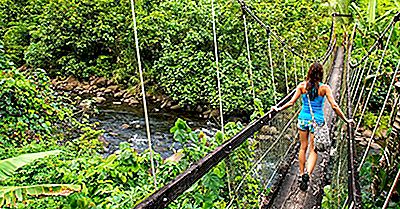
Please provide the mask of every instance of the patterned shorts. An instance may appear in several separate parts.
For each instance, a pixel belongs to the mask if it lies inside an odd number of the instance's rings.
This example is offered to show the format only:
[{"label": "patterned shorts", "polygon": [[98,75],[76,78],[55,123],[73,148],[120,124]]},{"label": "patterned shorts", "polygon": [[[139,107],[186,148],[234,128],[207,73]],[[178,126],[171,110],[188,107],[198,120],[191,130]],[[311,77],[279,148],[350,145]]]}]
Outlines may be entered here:
[{"label": "patterned shorts", "polygon": [[[314,133],[315,129],[314,131],[313,121],[312,120],[302,119],[298,119],[298,123],[297,126],[300,130],[307,131],[311,131],[309,132]],[[323,125],[323,123],[319,124],[317,121],[318,125]]]}]

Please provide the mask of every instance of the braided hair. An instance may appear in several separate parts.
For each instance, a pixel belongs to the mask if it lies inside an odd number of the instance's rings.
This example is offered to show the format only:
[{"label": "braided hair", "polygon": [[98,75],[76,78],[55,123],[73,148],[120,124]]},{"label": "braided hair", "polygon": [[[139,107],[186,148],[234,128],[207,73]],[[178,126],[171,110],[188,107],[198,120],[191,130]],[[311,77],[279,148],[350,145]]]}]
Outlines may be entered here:
[{"label": "braided hair", "polygon": [[309,95],[310,99],[312,101],[318,96],[319,82],[321,82],[323,77],[323,67],[319,62],[315,62],[310,66],[306,79],[307,84],[306,85],[306,89]]}]

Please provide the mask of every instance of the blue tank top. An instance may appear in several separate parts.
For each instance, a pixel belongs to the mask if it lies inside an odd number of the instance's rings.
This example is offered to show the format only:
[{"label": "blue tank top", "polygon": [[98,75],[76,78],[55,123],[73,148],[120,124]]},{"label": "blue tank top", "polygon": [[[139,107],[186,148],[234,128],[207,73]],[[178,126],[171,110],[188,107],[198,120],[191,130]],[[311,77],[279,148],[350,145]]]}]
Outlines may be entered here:
[{"label": "blue tank top", "polygon": [[[314,113],[314,117],[317,123],[320,124],[324,123],[324,108],[325,96],[322,96],[318,95],[315,99],[311,101],[311,105],[313,113]],[[299,113],[298,119],[308,120],[312,120],[312,118],[309,106],[309,101],[307,97],[307,93],[301,95],[302,97],[302,108],[300,114]]]}]

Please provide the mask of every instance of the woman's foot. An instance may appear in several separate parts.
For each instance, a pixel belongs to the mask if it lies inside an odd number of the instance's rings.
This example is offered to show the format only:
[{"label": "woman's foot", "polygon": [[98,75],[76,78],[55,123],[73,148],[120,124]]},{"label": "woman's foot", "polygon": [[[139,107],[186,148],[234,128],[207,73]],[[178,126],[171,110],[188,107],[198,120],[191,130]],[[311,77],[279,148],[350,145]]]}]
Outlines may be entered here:
[{"label": "woman's foot", "polygon": [[302,191],[306,191],[308,188],[309,179],[309,175],[306,173],[301,176],[300,188]]}]

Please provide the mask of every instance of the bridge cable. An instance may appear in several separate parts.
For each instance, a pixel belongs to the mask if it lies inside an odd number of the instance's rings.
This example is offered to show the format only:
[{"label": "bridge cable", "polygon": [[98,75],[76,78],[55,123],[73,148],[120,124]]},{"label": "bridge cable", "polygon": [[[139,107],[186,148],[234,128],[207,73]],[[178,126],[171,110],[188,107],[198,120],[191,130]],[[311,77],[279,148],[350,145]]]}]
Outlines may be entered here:
[{"label": "bridge cable", "polygon": [[286,88],[286,93],[289,94],[288,78],[287,71],[287,67],[286,54],[284,50],[281,51],[283,51],[284,65],[285,82]]},{"label": "bridge cable", "polygon": [[296,58],[297,57],[293,56],[293,64],[294,68],[295,82],[295,88],[298,84],[298,80],[297,71],[296,61]]},{"label": "bridge cable", "polygon": [[361,169],[366,159],[366,157],[367,155],[372,142],[375,134],[379,125],[381,119],[390,95],[391,90],[395,82],[396,76],[399,70],[400,62],[400,61],[399,61],[394,74],[391,82],[387,92],[385,100],[383,104],[379,115],[373,131],[371,137],[369,138],[368,145],[365,151],[359,167],[358,170],[362,170]]},{"label": "bridge cable", "polygon": [[272,57],[271,44],[271,30],[269,29],[268,28],[267,33],[268,39],[267,37],[268,47],[269,58],[271,74],[273,89],[274,103],[276,103],[277,99],[276,94],[276,90],[274,74],[273,63]]},{"label": "bridge cable", "polygon": [[395,187],[396,187],[397,182],[399,181],[400,175],[400,169],[399,169],[392,185],[387,197],[383,206],[382,209],[386,209],[388,205],[390,198],[393,192]]},{"label": "bridge cable", "polygon": [[381,66],[383,62],[383,59],[385,55],[388,45],[390,41],[394,27],[391,28],[391,29],[388,37],[383,51],[381,57],[380,61],[375,74],[377,74],[376,75],[373,80],[373,82],[370,88],[370,90],[364,105],[361,116],[358,122],[357,126],[355,130],[355,133],[357,133],[366,110],[367,105],[372,94],[372,91],[375,85],[377,77],[377,75],[380,71]]},{"label": "bridge cable", "polygon": [[371,55],[372,51],[378,46],[380,42],[384,37],[384,36],[391,27],[398,21],[399,21],[400,16],[400,12],[394,16],[392,20],[384,30],[379,36],[374,43],[367,52],[367,54],[361,58],[359,62],[354,64],[352,63],[350,63],[351,68],[352,67],[355,67],[359,65],[370,55]]},{"label": "bridge cable", "polygon": [[[239,183],[234,192],[237,194],[246,179],[247,176],[255,169],[257,165],[261,163],[261,162],[267,155],[278,143],[282,137],[283,135],[292,123],[296,118],[297,114],[301,111],[299,109],[295,114],[285,126],[276,139],[270,146],[263,154],[253,165],[248,172],[244,174],[242,179]],[[229,209],[232,205],[234,201],[237,198],[233,197],[226,208]]]},{"label": "bridge cable", "polygon": [[157,189],[157,185],[156,174],[155,170],[154,159],[150,131],[150,127],[148,114],[147,107],[145,89],[144,84],[143,73],[141,63],[139,44],[137,32],[136,18],[135,11],[135,4],[133,0],[131,0],[131,8],[134,26],[134,35],[136,48],[136,52],[138,65],[139,72],[141,85],[141,88],[143,103],[145,120],[148,144],[149,149],[150,153],[151,169],[153,177],[153,181],[155,189]]},{"label": "bridge cable", "polygon": [[[223,107],[222,103],[221,84],[221,77],[219,67],[218,48],[218,43],[216,31],[216,17],[214,5],[214,0],[211,1],[212,7],[212,20],[214,44],[214,49],[215,61],[217,72],[217,85],[218,91],[219,105],[220,119],[221,131],[224,135],[224,126]],[[228,184],[228,190],[230,197],[231,195],[231,185],[229,172],[227,164],[225,167],[226,169]]]},{"label": "bridge cable", "polygon": [[[365,71],[368,64],[369,56],[365,61],[365,63],[362,69],[362,72],[361,72],[359,77],[356,82],[354,87],[352,89],[352,96],[351,100],[352,98],[352,103],[354,103],[355,94],[357,94],[360,84],[361,81],[364,76]],[[357,110],[356,108],[355,111]]]},{"label": "bridge cable", "polygon": [[253,99],[254,101],[255,99],[255,95],[254,84],[253,80],[252,63],[250,51],[249,41],[248,37],[248,33],[246,19],[246,15],[244,11],[243,12],[243,18],[245,33],[245,38],[247,54],[247,58],[249,67],[249,74],[250,78],[251,88]]},{"label": "bridge cable", "polygon": [[[359,94],[354,95],[355,97],[353,98],[353,102],[355,102],[357,100],[355,107],[355,111],[358,111],[359,105],[361,104],[361,100],[363,97],[364,91],[365,91],[367,86],[366,85],[366,80],[362,79],[363,80],[364,80],[362,89],[361,90]],[[372,59],[367,72],[366,75],[370,75],[371,71],[372,71],[372,67],[374,63],[374,61],[376,60]],[[359,97],[358,98],[358,99],[355,98]]]},{"label": "bridge cable", "polygon": [[[288,44],[283,40],[277,34],[272,31],[271,30],[271,34],[276,40],[282,44],[283,48],[284,48],[289,51],[294,55],[306,60],[310,62],[314,61],[312,60],[307,58],[300,54],[295,51],[295,49]],[[268,31],[269,29],[270,31],[270,27],[264,23],[261,19],[248,8],[244,1],[245,0],[238,0],[238,2],[241,6],[244,11],[245,11],[257,21],[262,27]]]}]

